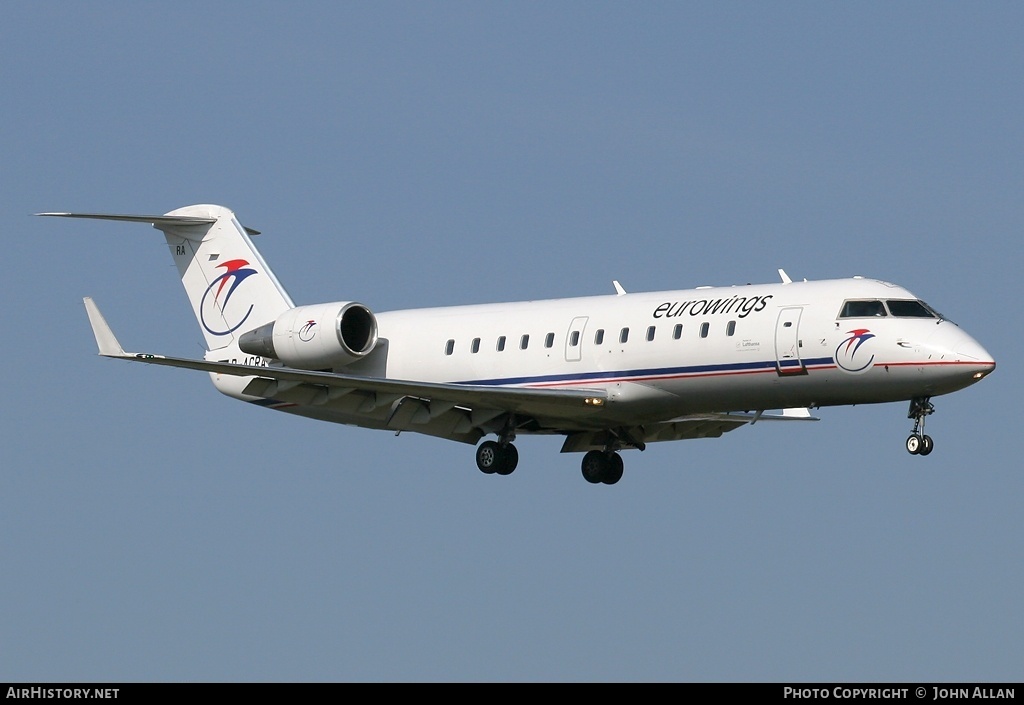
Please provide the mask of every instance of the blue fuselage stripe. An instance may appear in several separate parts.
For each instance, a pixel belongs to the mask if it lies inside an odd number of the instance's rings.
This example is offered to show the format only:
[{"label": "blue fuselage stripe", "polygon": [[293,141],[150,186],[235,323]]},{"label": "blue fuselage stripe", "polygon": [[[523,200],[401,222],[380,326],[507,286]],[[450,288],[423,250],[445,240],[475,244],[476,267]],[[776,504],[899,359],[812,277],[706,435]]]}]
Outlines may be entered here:
[{"label": "blue fuselage stripe", "polygon": [[[616,371],[612,370],[580,373],[484,379],[460,381],[455,384],[490,386],[573,383],[587,380],[618,381],[646,378],[753,372],[775,370],[779,363],[775,359],[765,361],[673,367],[648,368]],[[801,360],[787,360],[782,363],[785,368],[802,364],[806,367],[829,365],[834,365],[833,357]]]}]

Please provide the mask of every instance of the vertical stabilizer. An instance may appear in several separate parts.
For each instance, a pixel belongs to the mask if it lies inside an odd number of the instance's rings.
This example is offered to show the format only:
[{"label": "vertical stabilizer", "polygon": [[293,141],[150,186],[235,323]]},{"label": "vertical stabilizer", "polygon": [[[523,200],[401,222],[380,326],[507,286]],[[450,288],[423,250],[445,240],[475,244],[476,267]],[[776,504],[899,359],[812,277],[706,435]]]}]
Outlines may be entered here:
[{"label": "vertical stabilizer", "polygon": [[[195,205],[178,209],[166,214],[167,218],[155,221],[153,226],[164,232],[167,243],[209,350],[214,351],[232,345],[241,334],[275,319],[294,304],[255,248],[247,232],[229,209],[214,205]],[[197,224],[190,222],[188,218],[207,221]]]},{"label": "vertical stabilizer", "polygon": [[184,207],[163,215],[143,215],[55,212],[36,215],[148,223],[163,232],[208,348],[212,352],[233,346],[237,349],[236,339],[246,332],[274,320],[294,304],[255,248],[246,229],[242,227],[231,210],[221,206],[205,204]]}]

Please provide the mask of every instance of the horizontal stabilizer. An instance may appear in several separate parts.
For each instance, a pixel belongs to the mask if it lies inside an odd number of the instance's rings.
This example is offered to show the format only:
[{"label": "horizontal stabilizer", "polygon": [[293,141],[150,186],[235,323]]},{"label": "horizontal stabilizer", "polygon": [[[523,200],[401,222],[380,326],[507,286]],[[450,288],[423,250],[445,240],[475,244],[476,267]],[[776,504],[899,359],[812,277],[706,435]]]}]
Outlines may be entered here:
[{"label": "horizontal stabilizer", "polygon": [[[160,230],[164,226],[175,226],[210,225],[216,223],[216,218],[178,215],[143,215],[121,214],[91,213],[48,212],[34,214],[41,216],[118,221],[129,222],[149,223]],[[245,226],[245,231],[250,235],[259,235],[260,231]]]},{"label": "horizontal stabilizer", "polygon": [[47,216],[86,219],[93,219],[130,222],[150,223],[156,226],[163,225],[199,225],[216,223],[216,219],[190,216],[144,215],[89,213],[47,212],[35,214],[39,216]]}]

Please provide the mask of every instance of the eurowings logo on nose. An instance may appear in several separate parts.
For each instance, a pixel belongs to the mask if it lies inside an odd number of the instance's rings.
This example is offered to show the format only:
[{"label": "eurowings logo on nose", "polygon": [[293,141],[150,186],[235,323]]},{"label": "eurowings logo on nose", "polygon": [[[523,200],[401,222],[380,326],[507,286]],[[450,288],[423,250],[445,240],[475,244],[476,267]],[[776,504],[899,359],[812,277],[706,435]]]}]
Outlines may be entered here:
[{"label": "eurowings logo on nose", "polygon": [[848,372],[859,372],[867,370],[873,364],[875,356],[866,349],[861,353],[861,348],[867,341],[876,337],[867,329],[855,329],[847,332],[850,337],[843,340],[836,349],[835,357],[837,365]]},{"label": "eurowings logo on nose", "polygon": [[203,294],[200,309],[200,319],[205,330],[215,336],[229,335],[243,325],[253,310],[254,305],[250,302],[246,310],[245,303],[237,300],[232,304],[233,296],[241,283],[258,272],[250,267],[249,262],[243,259],[235,259],[216,266],[227,270],[212,281]]}]

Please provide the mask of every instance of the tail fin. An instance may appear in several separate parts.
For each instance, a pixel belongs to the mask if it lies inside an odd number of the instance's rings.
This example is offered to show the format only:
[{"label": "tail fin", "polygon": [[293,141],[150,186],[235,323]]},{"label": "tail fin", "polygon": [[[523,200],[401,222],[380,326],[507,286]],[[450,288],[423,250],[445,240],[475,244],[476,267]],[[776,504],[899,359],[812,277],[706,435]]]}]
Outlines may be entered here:
[{"label": "tail fin", "polygon": [[178,209],[167,214],[172,217],[203,218],[213,220],[209,225],[182,224],[178,221],[156,222],[154,226],[163,231],[208,347],[212,351],[229,346],[241,334],[275,319],[294,304],[254,246],[247,232],[228,208],[212,205],[197,205]]},{"label": "tail fin", "polygon": [[205,204],[184,207],[161,216],[84,213],[44,213],[40,215],[142,222],[147,222],[163,232],[209,350],[216,351],[236,344],[236,339],[244,333],[273,320],[295,305],[257,251],[249,236],[258,232],[243,227],[229,208]]}]

